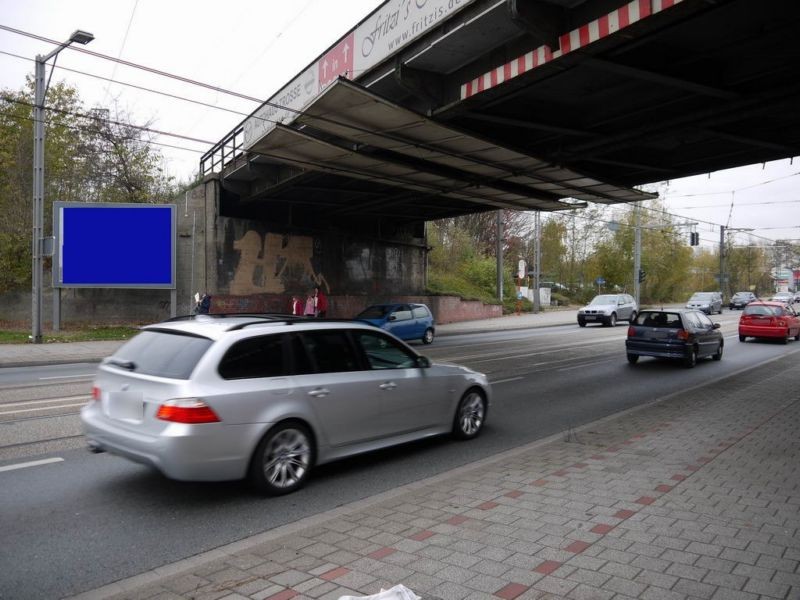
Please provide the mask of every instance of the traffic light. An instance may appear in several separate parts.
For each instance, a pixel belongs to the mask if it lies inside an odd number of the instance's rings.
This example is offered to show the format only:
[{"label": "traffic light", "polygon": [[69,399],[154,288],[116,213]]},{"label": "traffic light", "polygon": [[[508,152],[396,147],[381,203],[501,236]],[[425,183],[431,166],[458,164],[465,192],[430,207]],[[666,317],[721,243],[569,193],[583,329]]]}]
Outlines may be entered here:
[{"label": "traffic light", "polygon": [[699,233],[697,232],[690,232],[690,244],[691,246],[695,246],[699,245]]},{"label": "traffic light", "polygon": [[641,283],[645,281],[646,277],[646,272],[644,269],[640,269],[639,272],[638,277],[638,281]]}]

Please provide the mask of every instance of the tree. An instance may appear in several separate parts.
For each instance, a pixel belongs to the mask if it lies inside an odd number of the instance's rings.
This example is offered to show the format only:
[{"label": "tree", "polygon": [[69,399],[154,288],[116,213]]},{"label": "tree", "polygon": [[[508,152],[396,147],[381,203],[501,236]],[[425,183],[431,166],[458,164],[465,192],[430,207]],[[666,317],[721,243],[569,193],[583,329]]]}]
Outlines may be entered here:
[{"label": "tree", "polygon": [[[144,130],[132,124],[129,116],[117,113],[114,120],[108,120],[106,111],[87,112],[76,89],[63,83],[54,83],[48,90],[45,115],[45,208],[44,232],[52,231],[52,202],[56,200],[70,202],[93,201],[130,202],[168,202],[175,192],[170,180],[165,178],[160,168],[161,154],[151,146]],[[0,210],[4,217],[0,222],[0,293],[29,285],[31,276],[31,231],[32,197],[33,83],[30,79],[25,89],[18,91],[3,90],[0,94]]]}]

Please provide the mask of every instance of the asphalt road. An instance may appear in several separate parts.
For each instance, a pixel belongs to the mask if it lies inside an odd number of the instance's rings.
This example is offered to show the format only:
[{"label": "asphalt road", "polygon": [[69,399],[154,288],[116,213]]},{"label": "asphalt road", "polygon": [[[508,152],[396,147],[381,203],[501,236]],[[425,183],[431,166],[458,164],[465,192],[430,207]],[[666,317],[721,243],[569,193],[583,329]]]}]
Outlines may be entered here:
[{"label": "asphalt road", "polygon": [[[627,408],[690,389],[702,397],[704,385],[742,386],[784,366],[785,357],[800,352],[800,344],[739,343],[734,329],[738,314],[720,316],[727,341],[722,362],[703,361],[691,371],[670,363],[643,359],[634,368],[626,363],[624,350],[625,324],[614,328],[565,326],[528,330],[440,337],[433,345],[416,347],[431,358],[465,364],[489,374],[495,394],[486,429],[477,440],[461,443],[442,438],[319,467],[304,490],[282,498],[259,498],[243,483],[195,484],[169,481],[147,468],[107,454],[93,455],[83,450],[74,406],[89,394],[90,384],[85,378],[66,379],[55,385],[37,379],[54,375],[49,370],[34,369],[12,383],[0,381],[0,495],[0,574],[0,599],[55,598],[79,593],[401,485],[412,482],[553,434],[591,444],[591,431],[582,432],[577,440],[572,429]],[[47,436],[63,438],[59,449],[49,450]],[[52,461],[25,468],[7,468],[38,460]],[[53,409],[30,403],[42,400],[61,407]],[[58,372],[59,377],[79,374],[77,368]],[[38,434],[36,444],[26,444],[24,437]],[[31,408],[47,408],[36,414],[17,412]]]}]

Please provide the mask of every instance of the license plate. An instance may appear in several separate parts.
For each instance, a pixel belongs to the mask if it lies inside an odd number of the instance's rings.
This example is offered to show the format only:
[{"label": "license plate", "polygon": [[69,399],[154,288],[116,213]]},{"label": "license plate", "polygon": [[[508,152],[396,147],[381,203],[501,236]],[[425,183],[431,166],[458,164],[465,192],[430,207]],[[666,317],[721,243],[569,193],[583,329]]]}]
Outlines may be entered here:
[{"label": "license plate", "polygon": [[591,315],[587,315],[586,317],[585,315],[585,320],[596,320],[596,316]]},{"label": "license plate", "polygon": [[142,394],[139,392],[111,392],[104,398],[103,405],[105,414],[111,418],[123,420],[142,421],[144,414],[144,404]]}]

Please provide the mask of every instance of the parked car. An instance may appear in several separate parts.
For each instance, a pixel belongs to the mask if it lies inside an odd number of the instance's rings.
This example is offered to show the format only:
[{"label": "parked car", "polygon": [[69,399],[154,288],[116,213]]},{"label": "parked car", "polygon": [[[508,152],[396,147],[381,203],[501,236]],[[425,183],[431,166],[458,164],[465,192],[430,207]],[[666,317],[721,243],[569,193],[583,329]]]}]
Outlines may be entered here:
[{"label": "parked car", "polygon": [[699,310],[710,316],[715,313],[722,314],[722,298],[720,293],[716,292],[695,292],[687,302],[686,307],[688,309]]},{"label": "parked car", "polygon": [[402,340],[420,340],[426,344],[432,343],[435,335],[435,320],[429,308],[423,304],[413,304],[398,303],[394,304],[382,304],[370,306],[357,315],[356,319],[367,322],[391,333]]},{"label": "parked car", "polygon": [[587,323],[599,322],[606,326],[615,326],[618,320],[631,322],[635,319],[638,312],[638,305],[632,296],[628,294],[605,294],[595,296],[589,304],[578,310],[577,320],[580,327],[585,327]]},{"label": "parked car", "polygon": [[791,306],[783,302],[765,301],[757,301],[747,305],[741,315],[738,328],[739,340],[744,343],[748,337],[777,339],[786,344],[791,336],[800,342],[800,319],[795,311]]},{"label": "parked car", "polygon": [[729,302],[729,310],[739,309],[743,309],[749,303],[758,299],[753,292],[746,291],[744,292],[736,292],[731,298]]},{"label": "parked car", "polygon": [[176,480],[215,481],[249,478],[258,490],[271,495],[290,493],[302,486],[315,466],[344,457],[446,433],[460,439],[474,439],[483,429],[492,393],[486,376],[462,366],[433,363],[390,334],[363,323],[304,319],[300,317],[199,315],[191,319],[175,320],[147,326],[100,365],[93,384],[92,399],[81,411],[81,421],[91,449],[108,451],[154,467],[168,477]]},{"label": "parked car", "polygon": [[770,298],[771,301],[776,302],[781,302],[787,304],[793,304],[795,300],[795,295],[790,292],[775,292]]},{"label": "parked car", "polygon": [[635,365],[641,356],[681,360],[686,367],[691,368],[695,366],[699,358],[710,357],[717,361],[721,360],[723,354],[724,342],[719,323],[713,323],[705,313],[697,310],[677,309],[673,310],[643,310],[629,326],[626,341],[627,360],[631,365]]}]

